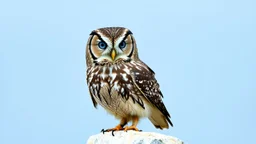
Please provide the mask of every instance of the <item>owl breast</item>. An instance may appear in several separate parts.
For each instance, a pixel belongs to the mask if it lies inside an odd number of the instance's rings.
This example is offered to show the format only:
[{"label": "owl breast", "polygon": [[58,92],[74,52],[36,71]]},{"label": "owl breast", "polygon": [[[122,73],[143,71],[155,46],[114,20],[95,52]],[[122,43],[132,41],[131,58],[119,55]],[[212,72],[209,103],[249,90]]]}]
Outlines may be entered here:
[{"label": "owl breast", "polygon": [[132,76],[133,75],[132,71],[133,67],[131,64],[115,64],[113,65],[103,65],[105,66],[98,65],[91,67],[87,68],[87,81],[89,88],[90,93],[93,99],[105,109],[112,114],[117,118],[133,116],[135,115],[141,117],[149,117],[150,107],[148,101],[144,98],[138,88],[134,84],[134,80]]}]

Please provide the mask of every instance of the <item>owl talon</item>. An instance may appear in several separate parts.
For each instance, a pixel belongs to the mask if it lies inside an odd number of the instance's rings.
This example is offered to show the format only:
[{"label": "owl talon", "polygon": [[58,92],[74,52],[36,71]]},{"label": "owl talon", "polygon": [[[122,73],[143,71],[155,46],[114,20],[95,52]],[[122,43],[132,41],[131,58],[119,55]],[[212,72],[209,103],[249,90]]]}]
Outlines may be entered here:
[{"label": "owl talon", "polygon": [[115,131],[117,130],[112,130],[112,131],[107,129],[107,130],[102,129],[101,131],[104,135],[105,132],[110,132],[111,131],[112,132],[112,136],[114,136],[114,131]]},{"label": "owl talon", "polygon": [[106,132],[110,132],[111,131],[112,132],[112,136],[114,136],[114,131],[120,131],[125,129],[120,125],[118,125],[114,128],[103,130],[105,129],[103,129],[100,131],[104,133],[103,134]]},{"label": "owl talon", "polygon": [[104,135],[105,130],[103,129],[101,131]]}]

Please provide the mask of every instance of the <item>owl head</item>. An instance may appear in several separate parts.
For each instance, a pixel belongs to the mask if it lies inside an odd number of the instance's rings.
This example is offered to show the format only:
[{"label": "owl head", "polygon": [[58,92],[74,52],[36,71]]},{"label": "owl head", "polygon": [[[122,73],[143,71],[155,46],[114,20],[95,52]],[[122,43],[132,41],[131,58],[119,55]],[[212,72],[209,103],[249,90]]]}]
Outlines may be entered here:
[{"label": "owl head", "polygon": [[131,60],[135,60],[133,61],[139,60],[138,55],[136,43],[131,31],[129,29],[121,27],[108,27],[104,28],[100,28],[92,31],[88,40],[86,48],[86,60],[87,66],[91,66],[95,64],[113,63],[122,61],[123,62],[130,62]]}]

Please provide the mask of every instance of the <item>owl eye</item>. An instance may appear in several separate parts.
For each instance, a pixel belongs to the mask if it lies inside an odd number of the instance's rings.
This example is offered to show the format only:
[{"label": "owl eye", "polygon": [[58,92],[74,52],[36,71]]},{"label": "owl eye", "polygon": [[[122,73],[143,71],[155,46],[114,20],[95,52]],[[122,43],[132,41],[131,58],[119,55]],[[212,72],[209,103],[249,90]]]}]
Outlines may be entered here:
[{"label": "owl eye", "polygon": [[98,43],[98,47],[101,49],[106,49],[107,45],[105,42],[101,41]]},{"label": "owl eye", "polygon": [[123,49],[124,48],[126,47],[126,43],[127,42],[123,41],[119,44],[119,48]]}]

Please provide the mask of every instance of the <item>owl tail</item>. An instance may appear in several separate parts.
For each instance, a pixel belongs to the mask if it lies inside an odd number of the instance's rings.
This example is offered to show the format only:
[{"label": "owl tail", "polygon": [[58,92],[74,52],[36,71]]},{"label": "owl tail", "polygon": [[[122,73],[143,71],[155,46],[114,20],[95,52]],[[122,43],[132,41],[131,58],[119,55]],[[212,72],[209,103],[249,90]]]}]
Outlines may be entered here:
[{"label": "owl tail", "polygon": [[157,109],[153,109],[151,112],[151,116],[150,114],[149,119],[153,124],[156,128],[162,129],[166,128],[167,130],[169,127],[169,125],[165,116]]}]

